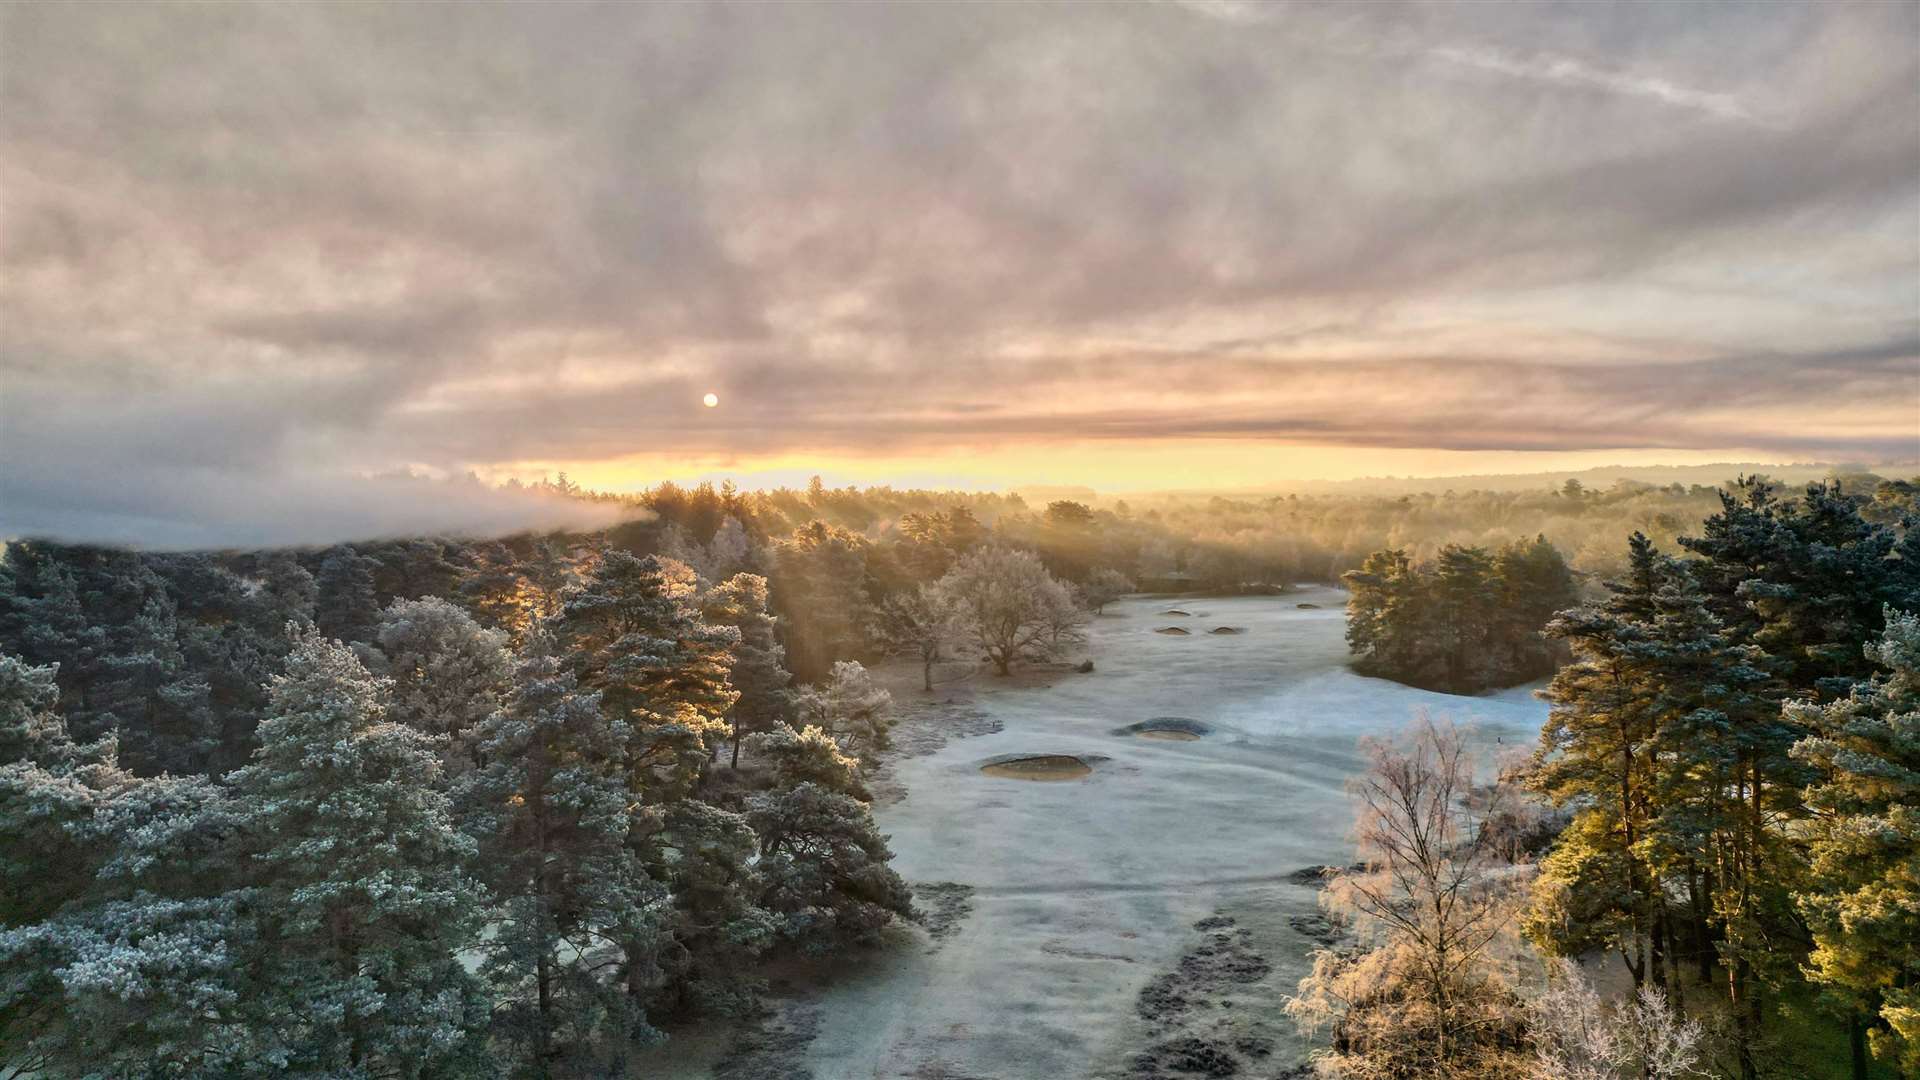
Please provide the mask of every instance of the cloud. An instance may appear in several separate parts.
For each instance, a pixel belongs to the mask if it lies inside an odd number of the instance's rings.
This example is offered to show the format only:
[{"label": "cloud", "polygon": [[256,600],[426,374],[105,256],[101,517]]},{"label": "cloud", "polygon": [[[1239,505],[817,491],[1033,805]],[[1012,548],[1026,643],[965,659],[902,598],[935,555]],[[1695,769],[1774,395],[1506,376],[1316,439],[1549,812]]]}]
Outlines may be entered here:
[{"label": "cloud", "polygon": [[1454,46],[1442,46],[1431,49],[1427,55],[1444,62],[1527,81],[1568,86],[1589,87],[1612,93],[1643,98],[1729,120],[1756,121],[1756,117],[1734,95],[1680,86],[1666,79],[1598,69],[1578,59],[1562,55],[1548,54],[1517,58],[1489,50]]},{"label": "cloud", "polygon": [[174,469],[128,473],[66,462],[64,468],[10,470],[0,478],[0,537],[27,537],[164,550],[212,550],[290,547],[421,536],[494,537],[526,532],[593,530],[646,516],[642,510],[566,498],[544,490],[486,485],[473,478],[436,479],[404,473],[360,477],[322,469],[288,470],[269,475],[254,471]]},{"label": "cloud", "polygon": [[[1232,438],[1408,449],[1743,448],[1789,456],[1913,457],[1920,294],[1920,10],[1904,5],[1415,5],[1209,5],[163,5],[7,5],[0,13],[0,464],[11,517],[131,534],[191,534],[198,513],[245,528],[277,512],[317,534],[386,524],[381,496],[357,519],[350,478],[410,467],[491,475],[637,456],[701,458],[951,450],[991,440]],[[329,515],[293,514],[276,491]]]}]

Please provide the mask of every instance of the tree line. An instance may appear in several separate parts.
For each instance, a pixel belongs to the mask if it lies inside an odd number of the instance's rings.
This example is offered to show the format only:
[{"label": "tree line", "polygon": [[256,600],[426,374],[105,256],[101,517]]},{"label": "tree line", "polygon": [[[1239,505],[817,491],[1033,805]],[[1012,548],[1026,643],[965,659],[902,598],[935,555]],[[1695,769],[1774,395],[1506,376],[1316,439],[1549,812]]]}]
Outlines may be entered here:
[{"label": "tree line", "polygon": [[[1108,574],[1073,587],[952,510],[929,516],[916,544],[923,580],[894,595],[872,592],[866,540],[818,521],[772,541],[725,514],[705,541],[665,517],[604,534],[525,536],[481,543],[426,539],[293,551],[164,554],[14,541],[0,565],[0,789],[6,875],[0,890],[0,1036],[8,1067],[47,1074],[250,1075],[249,1070],[402,1076],[577,1075],[617,1068],[633,1049],[659,1037],[662,1018],[738,1014],[753,1006],[763,964],[778,955],[839,950],[914,912],[871,816],[863,775],[887,746],[894,704],[857,657],[908,649],[925,662],[985,659],[1001,672],[1078,646],[1092,604],[1130,586]],[[811,658],[811,679],[790,672],[790,648]]]},{"label": "tree line", "polygon": [[[1448,547],[1493,553],[1546,541],[1582,584],[1614,577],[1626,570],[1620,539],[1637,530],[1670,550],[1717,511],[1720,487],[1698,484],[1655,485],[1623,480],[1601,491],[1572,482],[1530,490],[1373,495],[1291,495],[1254,498],[1146,496],[1129,499],[1059,499],[1031,506],[1017,494],[824,486],[745,493],[725,485],[684,488],[667,483],[632,497],[652,518],[614,531],[616,539],[637,551],[660,551],[701,567],[705,560],[766,575],[787,622],[793,667],[810,679],[825,673],[834,659],[858,659],[889,650],[884,611],[889,603],[943,577],[960,556],[984,545],[1031,551],[1049,573],[1074,589],[1110,592],[1112,580],[1155,592],[1275,592],[1295,582],[1338,583],[1379,551],[1400,551],[1413,564],[1433,563]],[[1857,472],[1844,477],[1848,490],[1863,493],[1862,514],[1886,525],[1914,507],[1915,485]],[[1544,675],[1537,658],[1520,667]],[[1778,495],[1781,485],[1756,479]]]},{"label": "tree line", "polygon": [[[714,584],[675,561],[602,547],[571,560],[565,576],[486,585],[467,597],[483,610],[512,596],[512,616],[491,627],[443,596],[397,599],[375,609],[372,557],[335,551],[310,578],[282,557],[225,563],[230,588],[201,597],[187,641],[205,666],[188,665],[161,629],[181,616],[169,590],[136,597],[146,574],[219,581],[207,562],[20,546],[8,555],[6,646],[61,661],[0,660],[0,1045],[14,1075],[562,1076],[613,1071],[670,1016],[737,1013],[751,1006],[766,958],[841,949],[914,912],[871,815],[861,769],[884,742],[890,701],[854,663],[820,686],[789,689],[762,579],[742,574]],[[430,548],[404,548],[383,571],[439,571]],[[242,678],[235,656],[272,670],[250,693],[214,691]],[[173,771],[176,762],[236,760],[238,768]],[[133,606],[130,626],[93,620]],[[742,761],[738,728],[754,716]],[[172,745],[177,732],[213,742]],[[123,742],[143,769],[122,762]]]},{"label": "tree line", "polygon": [[[1911,510],[1889,521],[1871,498],[1822,482],[1789,499],[1764,482],[1743,479],[1721,494],[1720,509],[1670,554],[1637,532],[1625,546],[1624,571],[1597,600],[1559,612],[1545,632],[1571,652],[1543,695],[1552,705],[1537,753],[1502,784],[1477,786],[1459,733],[1429,724],[1404,743],[1376,748],[1374,768],[1362,782],[1362,868],[1335,874],[1328,905],[1370,930],[1364,945],[1322,953],[1292,1009],[1303,1023],[1335,1031],[1326,1066],[1341,1076],[1684,1077],[1709,1066],[1724,1076],[1803,1075],[1809,1016],[1838,1031],[1851,1076],[1865,1080],[1875,1061],[1901,1075],[1920,1075],[1920,538]],[[1617,957],[1639,996],[1604,1008],[1576,968],[1562,963],[1542,989],[1537,958]],[[1517,802],[1528,792],[1546,807]]]},{"label": "tree line", "polygon": [[[1543,535],[1580,575],[1610,577],[1622,571],[1620,538],[1638,530],[1669,550],[1717,510],[1719,485],[1618,481],[1601,490],[1573,481],[1519,490],[1455,490],[1401,494],[1290,494],[1253,497],[1147,495],[1112,498],[1088,492],[1031,504],[1017,494],[824,486],[749,493],[707,484],[689,488],[666,484],[626,498],[705,544],[728,516],[739,520],[748,536],[770,543],[816,521],[859,536],[872,544],[876,579],[885,584],[939,577],[938,553],[921,546],[963,546],[982,536],[1036,552],[1056,576],[1078,583],[1094,568],[1108,568],[1154,590],[1219,592],[1299,581],[1334,583],[1376,551],[1400,549],[1418,562],[1431,559],[1447,544],[1489,549]],[[1833,477],[1869,497],[1865,511],[1877,520],[1894,521],[1914,502],[1913,482],[1838,470]],[[958,508],[967,520],[949,524],[937,519]]]}]

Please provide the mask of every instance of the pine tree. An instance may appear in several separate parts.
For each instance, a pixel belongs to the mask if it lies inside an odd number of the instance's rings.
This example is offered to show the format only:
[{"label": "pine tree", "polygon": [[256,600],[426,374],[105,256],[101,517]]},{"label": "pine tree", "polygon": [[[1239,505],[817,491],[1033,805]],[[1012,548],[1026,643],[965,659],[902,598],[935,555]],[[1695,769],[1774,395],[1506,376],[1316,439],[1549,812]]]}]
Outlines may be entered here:
[{"label": "pine tree", "polygon": [[582,580],[568,590],[548,628],[584,688],[600,692],[604,707],[634,728],[628,762],[636,790],[647,790],[656,801],[692,793],[728,728],[723,718],[738,698],[728,679],[741,632],[705,622],[697,606],[697,578],[686,565],[652,556],[641,558],[619,550],[607,550]]},{"label": "pine tree", "polygon": [[1542,635],[1553,614],[1578,600],[1572,574],[1556,549],[1542,538],[1506,545],[1493,555],[1481,548],[1446,544],[1432,561],[1414,565],[1402,550],[1377,551],[1341,579],[1350,592],[1347,616],[1347,639],[1360,671],[1451,693],[1474,693],[1531,679],[1549,672],[1561,652]]},{"label": "pine tree", "polygon": [[595,972],[620,942],[664,935],[659,922],[667,901],[665,885],[651,878],[627,842],[634,821],[624,759],[629,727],[604,713],[597,693],[579,691],[575,677],[536,635],[515,668],[509,699],[474,732],[481,765],[459,785],[459,798],[480,838],[480,867],[500,909],[497,932],[485,945],[481,971],[499,998],[499,1030],[524,1056],[523,1075],[543,1078],[606,1063],[611,1046],[652,1031],[627,995]]},{"label": "pine tree", "polygon": [[113,654],[107,627],[91,616],[83,602],[79,574],[72,565],[77,550],[39,542],[17,542],[6,545],[4,568],[9,571],[0,577],[0,647],[17,654],[28,664],[55,666],[61,694],[59,706],[71,731],[79,738],[93,738],[108,732],[112,718],[101,719],[102,706],[96,699],[105,656]]},{"label": "pine tree", "polygon": [[830,678],[823,686],[805,688],[798,694],[797,711],[803,724],[826,732],[844,752],[857,762],[869,768],[877,764],[877,755],[891,745],[889,735],[892,722],[892,699],[890,693],[877,685],[865,667],[856,661],[841,661],[834,664]]},{"label": "pine tree", "polygon": [[175,605],[164,593],[150,594],[137,617],[120,629],[115,653],[101,660],[101,676],[92,697],[118,730],[121,760],[141,774],[206,772],[220,749],[222,730],[211,704],[211,689],[206,679],[189,668],[180,645]]},{"label": "pine tree", "polygon": [[1812,930],[1815,946],[1806,966],[1811,978],[1844,998],[1854,1012],[1877,1018],[1886,1028],[1872,1032],[1875,1054],[1909,1074],[1920,1074],[1920,616],[1887,610],[1882,638],[1864,651],[1884,672],[1855,686],[1847,697],[1822,706],[1804,700],[1786,706],[1797,726],[1812,732],[1795,746],[1793,754],[1820,774],[1805,792],[1811,814],[1811,873],[1794,900]]},{"label": "pine tree", "polygon": [[755,738],[755,751],[772,764],[767,789],[748,797],[748,817],[761,841],[760,875],[766,883],[762,903],[780,919],[781,934],[808,952],[824,952],[846,942],[866,939],[896,917],[912,918],[911,890],[888,864],[891,854],[873,821],[857,761],[843,754],[828,733],[812,726],[799,731],[784,727]]},{"label": "pine tree", "polygon": [[285,674],[274,679],[254,761],[233,775],[241,826],[258,846],[253,856],[260,936],[250,961],[257,983],[256,1015],[295,1071],[435,1076],[466,1072],[483,1060],[488,999],[455,955],[477,932],[487,894],[466,872],[475,844],[455,827],[432,741],[424,733],[386,718],[391,683],[370,675],[347,646],[312,629],[290,628],[294,643]]},{"label": "pine tree", "polygon": [[1388,673],[1410,669],[1413,637],[1422,618],[1419,613],[1419,584],[1405,551],[1387,550],[1371,553],[1357,570],[1347,572],[1341,579],[1350,594],[1347,611],[1346,639],[1352,652],[1361,658],[1357,666],[1365,673]]},{"label": "pine tree", "polygon": [[393,680],[391,718],[442,741],[442,762],[453,776],[472,766],[472,736],[479,724],[495,712],[506,689],[512,665],[505,631],[483,629],[467,613],[449,601],[438,598],[394,601],[382,614],[375,636],[385,662],[385,673]]},{"label": "pine tree", "polygon": [[83,840],[101,798],[132,780],[116,767],[112,739],[89,745],[75,744],[55,707],[59,695],[54,668],[30,666],[16,657],[0,655],[0,841],[0,925],[17,926],[39,921],[84,892],[100,857]]},{"label": "pine tree", "polygon": [[668,936],[634,932],[623,939],[624,983],[635,1004],[743,1007],[752,990],[739,976],[743,957],[757,953],[765,941],[764,919],[751,903],[752,833],[739,815],[708,806],[696,798],[711,759],[728,729],[723,717],[738,698],[728,679],[740,631],[704,622],[696,605],[697,577],[685,564],[608,549],[589,573],[567,591],[560,609],[546,624],[582,687],[599,692],[603,709],[628,731],[623,756],[631,804],[639,809],[627,841],[647,872],[671,889],[671,910],[662,917]]},{"label": "pine tree", "polygon": [[449,556],[446,543],[431,539],[414,539],[379,546],[372,551],[375,596],[389,601],[445,596],[456,590],[462,570]]},{"label": "pine tree", "polygon": [[321,563],[315,578],[316,590],[315,623],[323,633],[347,642],[369,642],[378,623],[379,611],[375,595],[374,570],[379,563],[346,545],[331,551]]},{"label": "pine tree", "polygon": [[1493,577],[1497,594],[1493,611],[1493,639],[1503,656],[1501,662],[1506,677],[1525,679],[1552,673],[1563,655],[1542,632],[1558,612],[1574,607],[1580,598],[1572,572],[1556,548],[1539,535],[1530,541],[1518,541],[1502,546],[1494,555]]},{"label": "pine tree", "polygon": [[236,954],[249,937],[237,897],[221,892],[231,873],[232,818],[224,791],[202,777],[141,779],[117,766],[112,740],[75,745],[52,706],[57,694],[50,671],[0,656],[0,796],[0,1039],[9,1069],[50,1075],[131,1076],[245,1075],[259,1048],[239,1009],[242,979]]},{"label": "pine tree", "polygon": [[[1657,814],[1643,848],[1647,862],[1670,883],[1659,895],[1686,893],[1696,955],[1704,978],[1716,949],[1727,969],[1729,999],[1750,1018],[1757,1016],[1759,980],[1781,975],[1766,941],[1785,932],[1785,885],[1795,871],[1791,848],[1781,844],[1770,823],[1790,811],[1798,774],[1782,757],[1792,738],[1777,722],[1778,712],[1766,695],[1765,655],[1755,647],[1739,645],[1721,628],[1694,576],[1695,563],[1667,563],[1655,595],[1644,653],[1655,711],[1661,718],[1653,794]],[[1664,906],[1656,909],[1655,957],[1663,940],[1673,950],[1674,924]],[[1677,986],[1677,968],[1667,971]]]},{"label": "pine tree", "polygon": [[1818,692],[1824,701],[1843,696],[1852,682],[1870,675],[1863,647],[1877,639],[1883,624],[1883,606],[1909,611],[1920,604],[1920,563],[1900,556],[1901,532],[1889,524],[1873,522],[1862,513],[1868,499],[1846,494],[1837,482],[1810,484],[1800,499],[1783,502],[1764,479],[1742,477],[1731,492],[1721,493],[1721,511],[1703,524],[1701,537],[1682,539],[1683,546],[1702,558],[1698,573],[1714,611],[1736,640],[1764,648],[1786,689]]},{"label": "pine tree", "polygon": [[1438,686],[1452,693],[1471,693],[1499,680],[1499,676],[1491,677],[1488,643],[1491,636],[1495,593],[1492,560],[1484,549],[1446,544],[1436,558],[1430,586],[1434,616],[1432,639],[1438,651]]},{"label": "pine tree", "polygon": [[775,920],[758,903],[761,887],[757,837],[745,816],[693,798],[683,798],[646,806],[634,840],[650,874],[671,884],[671,903],[664,917],[667,936],[652,954],[650,997],[656,1008],[737,1015],[748,1011],[760,988],[750,963],[774,942]]},{"label": "pine tree", "polygon": [[1715,748],[1732,766],[1719,780],[1733,796],[1716,802],[1725,813],[1709,825],[1718,842],[1718,898],[1723,908],[1730,995],[1735,999],[1743,1077],[1759,1073],[1755,1047],[1766,1022],[1761,987],[1798,977],[1792,953],[1778,945],[1801,937],[1790,896],[1804,860],[1802,837],[1788,822],[1803,816],[1799,795],[1812,774],[1788,752],[1806,734],[1807,712],[1778,708],[1783,700],[1808,696],[1828,702],[1842,698],[1872,670],[1864,647],[1881,635],[1886,611],[1920,605],[1920,564],[1911,557],[1912,533],[1866,515],[1867,499],[1846,494],[1838,482],[1810,484],[1800,499],[1785,501],[1761,478],[1743,478],[1721,498],[1721,512],[1704,522],[1701,536],[1681,541],[1701,558],[1694,564],[1706,602],[1736,645],[1749,646],[1770,677],[1758,708],[1705,729],[1689,746]]},{"label": "pine tree", "polygon": [[741,572],[710,588],[702,597],[704,619],[714,626],[730,626],[740,632],[729,679],[739,696],[727,714],[733,766],[737,768],[743,736],[770,729],[788,718],[792,712],[791,674],[785,668],[785,651],[779,640],[777,618],[772,614],[766,578]]},{"label": "pine tree", "polygon": [[1666,716],[1656,706],[1659,693],[1649,661],[1654,634],[1648,624],[1662,579],[1671,571],[1643,535],[1636,533],[1629,543],[1629,573],[1623,581],[1607,584],[1612,596],[1604,603],[1564,611],[1547,626],[1548,635],[1571,646],[1574,661],[1560,669],[1542,696],[1552,705],[1530,780],[1554,805],[1576,807],[1574,817],[1544,861],[1527,927],[1529,935],[1555,955],[1574,956],[1596,947],[1616,947],[1638,987],[1646,978],[1657,887],[1642,850],[1655,810],[1652,791],[1656,748]]},{"label": "pine tree", "polygon": [[775,595],[788,628],[788,652],[794,672],[807,679],[821,677],[833,661],[857,655],[865,649],[873,607],[867,589],[869,544],[861,535],[815,520],[779,544]]}]

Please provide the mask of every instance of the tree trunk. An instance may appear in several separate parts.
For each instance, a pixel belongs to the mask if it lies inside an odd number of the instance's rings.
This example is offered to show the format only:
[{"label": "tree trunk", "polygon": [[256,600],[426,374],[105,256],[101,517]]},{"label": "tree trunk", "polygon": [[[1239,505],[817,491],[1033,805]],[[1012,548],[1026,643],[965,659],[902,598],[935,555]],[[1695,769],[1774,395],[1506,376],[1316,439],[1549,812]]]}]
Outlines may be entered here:
[{"label": "tree trunk", "polygon": [[636,1002],[645,997],[647,988],[645,978],[646,964],[642,945],[630,941],[621,947],[625,961],[624,983],[628,997]]},{"label": "tree trunk", "polygon": [[1676,926],[1677,920],[1670,914],[1664,921],[1666,934],[1668,962],[1668,982],[1666,990],[1670,1006],[1678,1014],[1683,1012],[1680,953],[1678,931]]},{"label": "tree trunk", "polygon": [[1749,963],[1743,956],[1729,967],[1729,995],[1735,1021],[1735,1039],[1740,1080],[1757,1080],[1759,1073],[1755,1056],[1755,1045],[1759,1031],[1758,1019],[1759,1015],[1757,988],[1754,984]]},{"label": "tree trunk", "polygon": [[1848,1022],[1852,1080],[1869,1080],[1868,1068],[1867,1024],[1860,1011],[1856,1010],[1849,1014]]},{"label": "tree trunk", "polygon": [[923,656],[923,690],[929,693],[933,691],[933,685],[931,679],[931,673],[938,656],[933,655]]},{"label": "tree trunk", "polygon": [[1666,931],[1667,921],[1664,905],[1656,900],[1651,921],[1650,978],[1656,988],[1665,988],[1667,981],[1666,975],[1667,967]]},{"label": "tree trunk", "polygon": [[543,953],[537,963],[537,986],[539,1019],[535,1030],[534,1065],[534,1076],[540,1080],[546,1080],[550,1075],[550,1033],[552,1028],[551,963],[550,957]]},{"label": "tree trunk", "polygon": [[1632,759],[1632,742],[1629,733],[1623,730],[1621,734],[1620,771],[1619,780],[1621,803],[1620,811],[1628,895],[1631,899],[1633,920],[1634,956],[1626,961],[1636,992],[1643,984],[1647,969],[1646,964],[1648,890],[1643,892],[1633,849],[1636,839],[1633,818]]},{"label": "tree trunk", "polygon": [[1706,872],[1690,861],[1689,868],[1689,894],[1698,982],[1703,986],[1712,982],[1713,953],[1711,931],[1708,914],[1707,895],[1710,883]]}]

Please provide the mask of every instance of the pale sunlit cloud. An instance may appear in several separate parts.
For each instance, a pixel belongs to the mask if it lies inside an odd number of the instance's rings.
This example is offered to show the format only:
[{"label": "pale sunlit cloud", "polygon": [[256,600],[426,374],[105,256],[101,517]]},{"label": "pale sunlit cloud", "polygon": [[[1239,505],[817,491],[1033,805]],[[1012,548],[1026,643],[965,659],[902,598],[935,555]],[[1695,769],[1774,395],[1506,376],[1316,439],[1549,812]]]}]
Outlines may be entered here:
[{"label": "pale sunlit cloud", "polygon": [[[0,23],[0,534],[50,520],[117,520],[168,511],[128,493],[165,490],[203,516],[223,492],[334,490],[338,480],[412,466],[491,477],[561,470],[630,487],[667,474],[813,471],[1152,487],[1177,474],[1232,479],[1569,467],[1618,461],[1915,459],[1920,449],[1920,10],[1908,5],[1214,5],[7,5]],[[346,495],[309,500],[362,528]]]}]

